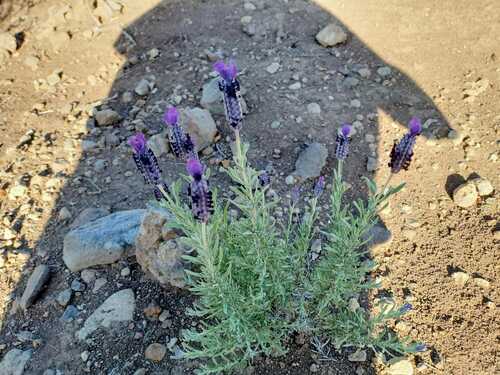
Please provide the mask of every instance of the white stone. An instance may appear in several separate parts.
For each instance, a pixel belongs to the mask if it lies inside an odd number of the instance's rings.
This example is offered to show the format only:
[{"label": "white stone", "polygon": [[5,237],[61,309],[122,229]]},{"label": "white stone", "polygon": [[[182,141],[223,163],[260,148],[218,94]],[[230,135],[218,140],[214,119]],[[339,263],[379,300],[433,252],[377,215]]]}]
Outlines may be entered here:
[{"label": "white stone", "polygon": [[307,105],[307,109],[310,114],[312,115],[316,115],[316,116],[321,114],[321,108],[319,104],[317,103],[311,103]]},{"label": "white stone", "polygon": [[279,69],[280,68],[280,64],[276,62],[274,62],[269,65],[269,66],[266,67],[266,71],[271,74],[272,74],[276,73]]},{"label": "white stone", "polygon": [[331,47],[343,43],[347,40],[347,35],[343,28],[333,22],[322,29],[316,36],[316,41],[324,47]]}]

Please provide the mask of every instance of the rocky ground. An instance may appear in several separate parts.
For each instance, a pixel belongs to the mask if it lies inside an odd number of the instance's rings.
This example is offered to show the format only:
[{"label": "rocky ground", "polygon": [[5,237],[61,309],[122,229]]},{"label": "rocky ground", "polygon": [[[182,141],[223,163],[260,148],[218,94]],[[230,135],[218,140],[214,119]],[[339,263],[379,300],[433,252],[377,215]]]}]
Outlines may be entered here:
[{"label": "rocky ground", "polygon": [[[183,109],[183,120],[204,148],[200,154],[211,167],[213,183],[225,188],[227,183],[218,160],[227,158],[227,131],[213,79],[211,64],[222,57],[236,60],[248,112],[242,133],[251,147],[251,164],[271,172],[273,192],[285,196],[296,183],[310,189],[313,174],[332,174],[335,133],[341,122],[351,122],[356,132],[346,174],[354,198],[366,195],[360,176],[370,176],[383,183],[389,173],[385,166],[393,140],[401,136],[411,115],[422,118],[425,129],[417,144],[411,170],[396,177],[393,182],[406,181],[407,186],[380,215],[391,235],[382,227],[379,244],[371,249],[379,265],[374,274],[384,288],[372,298],[411,302],[415,310],[393,325],[396,331],[428,344],[429,351],[385,367],[368,353],[354,354],[348,350],[323,358],[306,337],[291,338],[289,355],[278,359],[259,358],[247,372],[258,374],[414,374],[490,374],[499,373],[499,232],[498,169],[500,119],[499,104],[500,6],[494,1],[469,2],[461,1],[386,1],[382,8],[377,1],[207,1],[107,0],[87,1],[37,0],[29,1],[0,0],[0,328],[0,374],[190,374],[197,363],[178,360],[181,330],[196,323],[184,314],[193,299],[185,289],[164,286],[146,274],[134,256],[135,238],[147,229],[139,227],[151,193],[136,171],[126,139],[137,130],[146,132],[158,156],[166,178],[171,181],[184,168],[169,152],[161,117],[168,104]],[[281,217],[285,209],[279,206],[274,215]]]}]

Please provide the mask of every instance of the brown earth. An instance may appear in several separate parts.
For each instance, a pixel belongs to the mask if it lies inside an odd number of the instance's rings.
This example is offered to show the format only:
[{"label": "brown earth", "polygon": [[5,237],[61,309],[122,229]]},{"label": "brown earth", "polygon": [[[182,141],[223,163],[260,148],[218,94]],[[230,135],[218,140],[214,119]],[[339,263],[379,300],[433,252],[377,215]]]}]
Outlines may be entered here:
[{"label": "brown earth", "polygon": [[[244,137],[251,144],[250,161],[261,169],[273,162],[273,189],[284,195],[291,189],[285,182],[303,145],[314,140],[327,144],[330,154],[324,174],[332,173],[335,129],[343,122],[358,122],[346,174],[355,196],[365,196],[359,176],[373,176],[380,184],[388,176],[387,157],[394,139],[400,137],[410,116],[419,116],[430,126],[418,140],[411,168],[392,182],[406,181],[407,186],[380,215],[394,236],[391,243],[375,250],[374,258],[380,263],[375,273],[384,286],[378,295],[392,298],[398,303],[410,300],[415,309],[396,325],[395,329],[429,345],[430,350],[409,360],[424,374],[499,374],[499,204],[497,191],[466,210],[457,206],[448,194],[457,174],[465,178],[475,174],[488,179],[498,191],[500,184],[498,163],[500,123],[500,5],[496,0],[346,1],[253,1],[256,10],[248,10],[241,1],[73,1],[52,0],[26,1],[0,1],[0,30],[17,36],[17,50],[0,56],[0,204],[2,213],[0,248],[0,357],[15,347],[35,350],[24,374],[43,374],[46,369],[57,369],[66,374],[132,374],[141,367],[153,374],[189,374],[197,364],[177,361],[167,357],[157,365],[144,358],[145,347],[154,342],[166,343],[193,322],[183,313],[192,300],[189,293],[162,289],[145,277],[133,258],[96,269],[98,277],[105,277],[108,283],[95,294],[89,289],[74,296],[73,304],[79,307],[83,320],[112,293],[125,287],[135,290],[137,304],[134,321],[125,329],[111,333],[100,330],[90,342],[78,343],[73,335],[82,322],[64,323],[60,320],[63,311],[54,298],[76,278],[62,263],[62,242],[72,220],[58,220],[63,206],[75,217],[86,207],[108,207],[113,211],[144,207],[151,194],[136,172],[125,140],[141,125],[132,120],[142,119],[150,136],[162,131],[161,114],[167,104],[199,107],[202,85],[208,80],[212,62],[205,51],[221,51],[237,61],[249,111],[244,126]],[[256,374],[371,374],[385,371],[379,362],[350,363],[346,352],[338,353],[329,361],[322,361],[310,344],[296,337],[290,344],[291,354],[279,359],[258,359],[252,368]],[[52,278],[37,302],[23,314],[14,308],[34,267],[42,263],[50,265]],[[348,31],[348,42],[330,49],[319,46],[314,39],[316,33],[333,19]],[[125,120],[113,126],[95,127],[91,115],[93,108],[107,106],[118,111]],[[154,79],[156,90],[127,104],[121,98],[144,78]],[[153,302],[171,314],[167,325],[145,316],[144,309]],[[168,179],[174,178],[183,167],[169,154],[159,159]],[[256,33],[252,37],[242,30],[241,17],[251,14]],[[471,276],[463,288],[457,285],[451,275],[459,270]],[[14,335],[21,331],[31,331],[39,340],[22,342]],[[16,184],[26,185],[26,192],[14,200],[8,195]],[[367,156],[380,159],[374,175],[366,171]],[[322,111],[318,117],[308,113],[307,104],[318,103]],[[19,139],[30,129],[34,130],[33,139],[22,146]],[[282,68],[270,75],[265,69],[276,60]],[[94,149],[82,151],[82,141],[96,141]],[[225,187],[226,181],[216,169],[213,180]],[[221,133],[226,132],[223,118],[215,116]],[[390,73],[382,78],[377,69],[390,66]],[[358,70],[368,67],[370,75],[362,78]],[[130,277],[119,274],[124,267],[132,269]],[[289,85],[300,81],[301,89],[291,90]],[[83,363],[80,353],[89,352],[89,360]],[[152,58],[151,49],[159,49],[159,55]],[[96,162],[107,165],[96,171]]]}]

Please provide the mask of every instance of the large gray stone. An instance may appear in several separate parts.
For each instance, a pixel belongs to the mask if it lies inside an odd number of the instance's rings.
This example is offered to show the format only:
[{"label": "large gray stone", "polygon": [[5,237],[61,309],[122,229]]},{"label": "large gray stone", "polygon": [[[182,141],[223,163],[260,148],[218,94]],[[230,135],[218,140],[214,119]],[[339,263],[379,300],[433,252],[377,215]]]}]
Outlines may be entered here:
[{"label": "large gray stone", "polygon": [[36,299],[50,277],[49,266],[42,264],[37,266],[29,278],[26,287],[22,296],[19,304],[22,309],[27,309]]},{"label": "large gray stone", "polygon": [[125,289],[115,293],[106,299],[86,320],[83,327],[76,333],[79,340],[84,340],[100,327],[109,328],[120,323],[132,321],[135,308],[135,297],[132,289]]},{"label": "large gray stone", "polygon": [[32,354],[32,350],[27,350],[23,351],[18,349],[11,349],[3,358],[0,364],[0,375],[22,375],[26,366],[27,362],[31,359]]},{"label": "large gray stone", "polygon": [[186,286],[185,279],[185,271],[186,263],[182,258],[186,252],[184,247],[179,244],[176,233],[172,230],[165,229],[165,226],[169,218],[169,214],[165,211],[155,210],[149,210],[144,216],[136,240],[136,259],[144,271],[149,274],[163,286],[173,286],[183,288]]},{"label": "large gray stone", "polygon": [[70,226],[71,229],[79,227],[85,224],[110,214],[109,208],[100,208],[90,207],[83,210],[75,219]]},{"label": "large gray stone", "polygon": [[302,179],[313,178],[320,176],[322,169],[326,163],[328,152],[327,148],[323,144],[317,143],[311,143],[305,150],[301,152],[295,164],[295,170],[294,174]]},{"label": "large gray stone", "polygon": [[216,135],[217,131],[216,125],[209,111],[199,108],[188,108],[181,111],[181,123],[186,131],[189,133],[193,140],[197,151],[199,151],[209,146],[213,141]]},{"label": "large gray stone", "polygon": [[123,211],[114,213],[83,225],[70,231],[64,239],[63,259],[67,267],[74,272],[97,265],[109,264],[113,263],[122,258],[133,255],[133,249],[135,241],[145,210],[141,209]]}]

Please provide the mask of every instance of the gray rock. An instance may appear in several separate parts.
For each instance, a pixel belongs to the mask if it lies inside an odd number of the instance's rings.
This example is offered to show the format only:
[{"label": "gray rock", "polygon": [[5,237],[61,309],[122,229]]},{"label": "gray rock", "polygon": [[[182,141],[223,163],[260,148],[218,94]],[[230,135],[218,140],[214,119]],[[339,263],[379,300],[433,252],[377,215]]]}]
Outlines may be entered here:
[{"label": "gray rock", "polygon": [[153,136],[149,138],[148,143],[148,145],[157,157],[159,157],[164,154],[167,154],[169,151],[169,144],[167,139],[167,135],[165,133],[161,133]]},{"label": "gray rock", "polygon": [[211,144],[216,136],[217,130],[216,125],[209,111],[199,108],[189,108],[182,111],[181,122],[188,133],[189,133],[193,140],[197,151],[200,151]]},{"label": "gray rock", "polygon": [[145,210],[137,209],[138,210],[121,211],[101,218],[73,229],[64,237],[63,260],[68,268],[74,272],[97,265],[107,264],[111,264],[124,257],[133,255],[133,248],[135,241]]},{"label": "gray rock", "polygon": [[324,47],[331,47],[343,43],[347,40],[347,35],[343,28],[333,22],[322,29],[316,36],[316,41]]},{"label": "gray rock", "polygon": [[65,310],[61,318],[64,322],[70,322],[76,319],[80,313],[78,309],[74,306],[72,305],[68,305]]},{"label": "gray rock", "polygon": [[94,150],[98,147],[98,144],[96,142],[89,140],[83,140],[81,143],[81,145],[82,151],[87,152]]},{"label": "gray rock", "polygon": [[70,289],[66,289],[62,291],[57,295],[56,300],[60,306],[66,307],[69,303],[71,299],[72,295],[72,290]]},{"label": "gray rock", "polygon": [[85,209],[78,215],[70,226],[71,229],[76,228],[83,225],[87,223],[108,215],[110,212],[108,208],[98,208],[90,207]]},{"label": "gray rock", "polygon": [[453,200],[456,205],[463,208],[467,208],[475,205],[479,196],[475,184],[472,182],[468,182],[461,185],[456,188],[453,192]]},{"label": "gray rock", "polygon": [[20,307],[23,309],[27,309],[35,300],[49,279],[50,275],[50,271],[47,265],[42,264],[37,266],[29,278],[25,289],[20,301]]},{"label": "gray rock", "polygon": [[266,71],[271,74],[272,74],[276,73],[279,69],[280,68],[280,64],[277,62],[273,62],[273,63],[266,67]]},{"label": "gray rock", "polygon": [[287,87],[291,90],[297,90],[301,89],[302,86],[300,82],[296,82],[292,84]]},{"label": "gray rock", "polygon": [[137,95],[144,96],[148,94],[151,90],[151,85],[149,81],[145,79],[141,79],[137,85],[134,90]]},{"label": "gray rock", "polygon": [[385,66],[377,69],[377,73],[379,76],[384,78],[390,76],[392,72],[391,68],[387,66]]},{"label": "gray rock", "polygon": [[[223,101],[223,96],[218,86],[218,78],[214,78],[204,85],[202,91],[202,95],[200,103],[203,108],[207,109],[211,113],[215,115],[224,115],[225,111]],[[243,97],[241,99],[242,112],[244,114],[248,113],[248,108],[246,103]],[[242,89],[243,93],[245,91]]]},{"label": "gray rock", "polygon": [[368,157],[367,161],[366,170],[369,172],[373,172],[377,170],[378,168],[378,161],[377,159],[372,157]]},{"label": "gray rock", "polygon": [[479,195],[482,197],[488,196],[492,194],[494,192],[494,188],[490,181],[486,179],[482,178],[477,178],[472,180],[476,187]]},{"label": "gray rock", "polygon": [[93,282],[96,278],[96,271],[91,269],[86,269],[82,270],[80,275],[83,281],[87,284],[89,284]]},{"label": "gray rock", "polygon": [[317,103],[311,103],[307,105],[307,109],[309,113],[309,114],[318,116],[319,115],[321,114],[321,108],[319,104]]},{"label": "gray rock", "polygon": [[371,70],[368,68],[362,68],[357,71],[360,76],[364,78],[369,78],[371,75]]},{"label": "gray rock", "polygon": [[7,352],[0,363],[0,374],[5,375],[22,375],[26,366],[27,362],[31,359],[32,354],[32,350],[27,350],[23,351],[18,349],[12,349],[8,352]]},{"label": "gray rock", "polygon": [[60,211],[59,210],[58,219],[59,221],[64,222],[68,220],[72,217],[71,213],[67,207],[62,207]]},{"label": "gray rock", "polygon": [[135,297],[132,289],[125,289],[115,293],[109,297],[88,317],[83,326],[77,333],[78,340],[84,340],[100,327],[109,328],[113,325],[123,322],[128,322],[132,320],[135,308]]},{"label": "gray rock", "polygon": [[185,271],[186,263],[182,258],[186,252],[176,239],[177,235],[174,231],[164,229],[169,217],[169,212],[157,210],[148,210],[144,216],[136,240],[136,259],[144,271],[149,274],[163,286],[173,286],[183,288],[186,286],[185,279]]},{"label": "gray rock", "polygon": [[120,121],[121,121],[122,118],[119,113],[111,109],[105,109],[95,113],[95,116],[94,116],[98,126],[107,126],[112,125]]},{"label": "gray rock", "polygon": [[14,36],[8,33],[4,32],[0,32],[0,48],[8,51],[11,53],[15,52],[17,48],[17,44],[16,40]]},{"label": "gray rock", "polygon": [[86,285],[78,280],[76,279],[72,281],[71,285],[71,289],[74,291],[78,292],[82,292],[86,289]]},{"label": "gray rock", "polygon": [[296,171],[293,173],[297,176],[301,177],[302,179],[313,178],[320,176],[322,169],[326,163],[328,155],[328,151],[326,147],[322,144],[316,142],[309,145],[305,150],[301,152],[295,164]]}]

